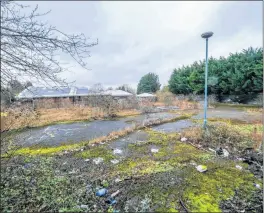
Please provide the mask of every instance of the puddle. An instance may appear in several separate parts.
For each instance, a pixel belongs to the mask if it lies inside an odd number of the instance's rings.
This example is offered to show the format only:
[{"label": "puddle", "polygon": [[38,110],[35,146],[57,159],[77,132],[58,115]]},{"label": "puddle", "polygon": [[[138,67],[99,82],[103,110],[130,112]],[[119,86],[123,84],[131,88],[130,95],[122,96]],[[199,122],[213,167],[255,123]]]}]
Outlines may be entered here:
[{"label": "puddle", "polygon": [[151,128],[154,129],[152,130],[159,131],[169,133],[174,132],[178,132],[185,128],[191,127],[196,125],[198,124],[195,124],[189,120],[179,120],[179,121],[168,123],[162,124]]},{"label": "puddle", "polygon": [[138,116],[134,117],[123,118],[118,120],[113,120],[86,122],[79,122],[68,124],[63,124],[49,125],[51,126],[27,130],[18,134],[14,136],[14,141],[18,144],[25,146],[39,145],[44,146],[55,146],[63,144],[76,143],[82,141],[87,141],[98,137],[105,136],[114,131],[118,131],[134,125],[135,123],[140,124],[144,124],[144,122],[155,121],[155,120],[173,118],[179,116],[172,113],[167,113],[163,112],[161,113],[152,113]]}]

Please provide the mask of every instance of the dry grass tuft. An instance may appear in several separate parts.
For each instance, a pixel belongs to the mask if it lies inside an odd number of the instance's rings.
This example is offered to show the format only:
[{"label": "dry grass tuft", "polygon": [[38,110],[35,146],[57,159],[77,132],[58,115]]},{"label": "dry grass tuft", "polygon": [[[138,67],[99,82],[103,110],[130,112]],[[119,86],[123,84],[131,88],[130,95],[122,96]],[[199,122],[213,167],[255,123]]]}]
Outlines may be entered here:
[{"label": "dry grass tuft", "polygon": [[[95,108],[87,107],[78,107],[73,107],[67,108],[39,109],[35,111],[28,108],[23,108],[7,109],[3,112],[1,112],[1,131],[4,131],[29,127],[35,127],[42,126],[54,123],[65,122],[70,122],[86,120],[95,119],[102,119],[108,116],[102,109],[94,107]],[[117,114],[118,117],[134,115],[140,114],[140,112],[136,110],[120,110]]]}]

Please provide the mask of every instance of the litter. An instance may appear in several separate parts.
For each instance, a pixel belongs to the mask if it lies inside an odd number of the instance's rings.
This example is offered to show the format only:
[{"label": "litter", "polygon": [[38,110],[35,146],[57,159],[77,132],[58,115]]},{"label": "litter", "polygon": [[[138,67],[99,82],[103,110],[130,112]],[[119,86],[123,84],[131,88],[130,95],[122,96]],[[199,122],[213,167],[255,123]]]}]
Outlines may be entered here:
[{"label": "litter", "polygon": [[96,164],[100,164],[99,163],[103,162],[103,158],[99,157],[94,159],[93,158],[93,162]]},{"label": "litter", "polygon": [[80,205],[80,208],[83,209],[88,209],[88,205]]},{"label": "litter", "polygon": [[121,154],[122,152],[122,150],[118,149],[114,149],[113,153],[116,154]]},{"label": "litter", "polygon": [[120,193],[120,190],[117,190],[117,191],[111,194],[112,199],[113,198]]},{"label": "litter", "polygon": [[110,198],[106,200],[106,204],[107,203],[111,205],[116,204],[116,200],[114,198],[110,197]]},{"label": "litter", "polygon": [[115,159],[110,161],[112,162],[111,163],[115,164],[119,163],[119,160]]},{"label": "litter", "polygon": [[217,152],[213,149],[209,148],[209,151],[216,153]]},{"label": "litter", "polygon": [[118,178],[116,178],[115,181],[115,183],[121,182],[122,180]]},{"label": "litter", "polygon": [[207,166],[203,165],[199,165],[196,167],[197,171],[202,172],[208,171],[207,170]]},{"label": "litter", "polygon": [[259,184],[254,184],[256,188],[260,189],[261,188]]},{"label": "litter", "polygon": [[224,157],[228,157],[229,156],[229,152],[225,149],[223,149],[223,153]]},{"label": "litter", "polygon": [[156,153],[160,150],[158,149],[152,148],[151,151],[152,153]]},{"label": "litter", "polygon": [[181,137],[181,142],[186,142],[187,140],[186,136],[185,138],[184,136],[182,139]]},{"label": "litter", "polygon": [[108,190],[104,188],[102,189],[101,189],[96,192],[96,196],[103,197],[101,196],[107,195],[105,194],[109,191]]},{"label": "litter", "polygon": [[235,167],[240,170],[242,170],[242,167],[240,165],[236,165]]},{"label": "litter", "polygon": [[91,160],[90,159],[86,159],[83,161],[87,162]]}]

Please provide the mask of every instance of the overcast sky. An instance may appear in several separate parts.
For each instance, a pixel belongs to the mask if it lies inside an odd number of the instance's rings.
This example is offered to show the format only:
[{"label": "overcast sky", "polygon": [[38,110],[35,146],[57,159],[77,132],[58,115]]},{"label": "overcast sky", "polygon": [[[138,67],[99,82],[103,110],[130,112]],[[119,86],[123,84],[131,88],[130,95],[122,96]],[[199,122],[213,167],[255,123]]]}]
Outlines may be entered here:
[{"label": "overcast sky", "polygon": [[71,81],[76,80],[75,86],[89,86],[99,82],[106,86],[117,86],[125,83],[129,84],[135,88],[141,77],[150,72],[154,72],[159,75],[160,81],[163,85],[166,84],[174,68],[189,64],[205,58],[205,42],[200,35],[205,31],[213,31],[214,35],[209,42],[209,56],[217,57],[226,56],[231,52],[239,51],[250,46],[257,47],[262,47],[262,29],[263,25],[262,14],[262,2],[222,2],[218,1],[212,2],[175,2],[160,2],[156,1],[136,2],[104,2],[94,1],[90,2],[80,1],[62,1],[58,2],[49,1],[27,2],[26,5],[38,5],[40,11],[52,11],[42,19],[66,33],[82,33],[94,40],[98,37],[99,45],[91,48],[91,57],[87,59],[90,72],[74,64],[70,58],[61,56],[61,61],[67,61],[71,66],[72,72],[63,73],[62,77]]}]

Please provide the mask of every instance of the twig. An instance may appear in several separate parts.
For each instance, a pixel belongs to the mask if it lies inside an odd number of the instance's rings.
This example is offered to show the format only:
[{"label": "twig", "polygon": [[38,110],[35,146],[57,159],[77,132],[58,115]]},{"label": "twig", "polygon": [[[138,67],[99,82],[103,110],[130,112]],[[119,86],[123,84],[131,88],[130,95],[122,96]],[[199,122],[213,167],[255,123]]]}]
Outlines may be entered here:
[{"label": "twig", "polygon": [[181,198],[179,198],[179,201],[181,205],[185,210],[187,213],[189,212],[187,208],[183,202]]},{"label": "twig", "polygon": [[212,153],[211,152],[201,147],[199,147],[188,141],[187,140],[188,143],[198,149],[200,149],[204,151],[208,152]]}]

